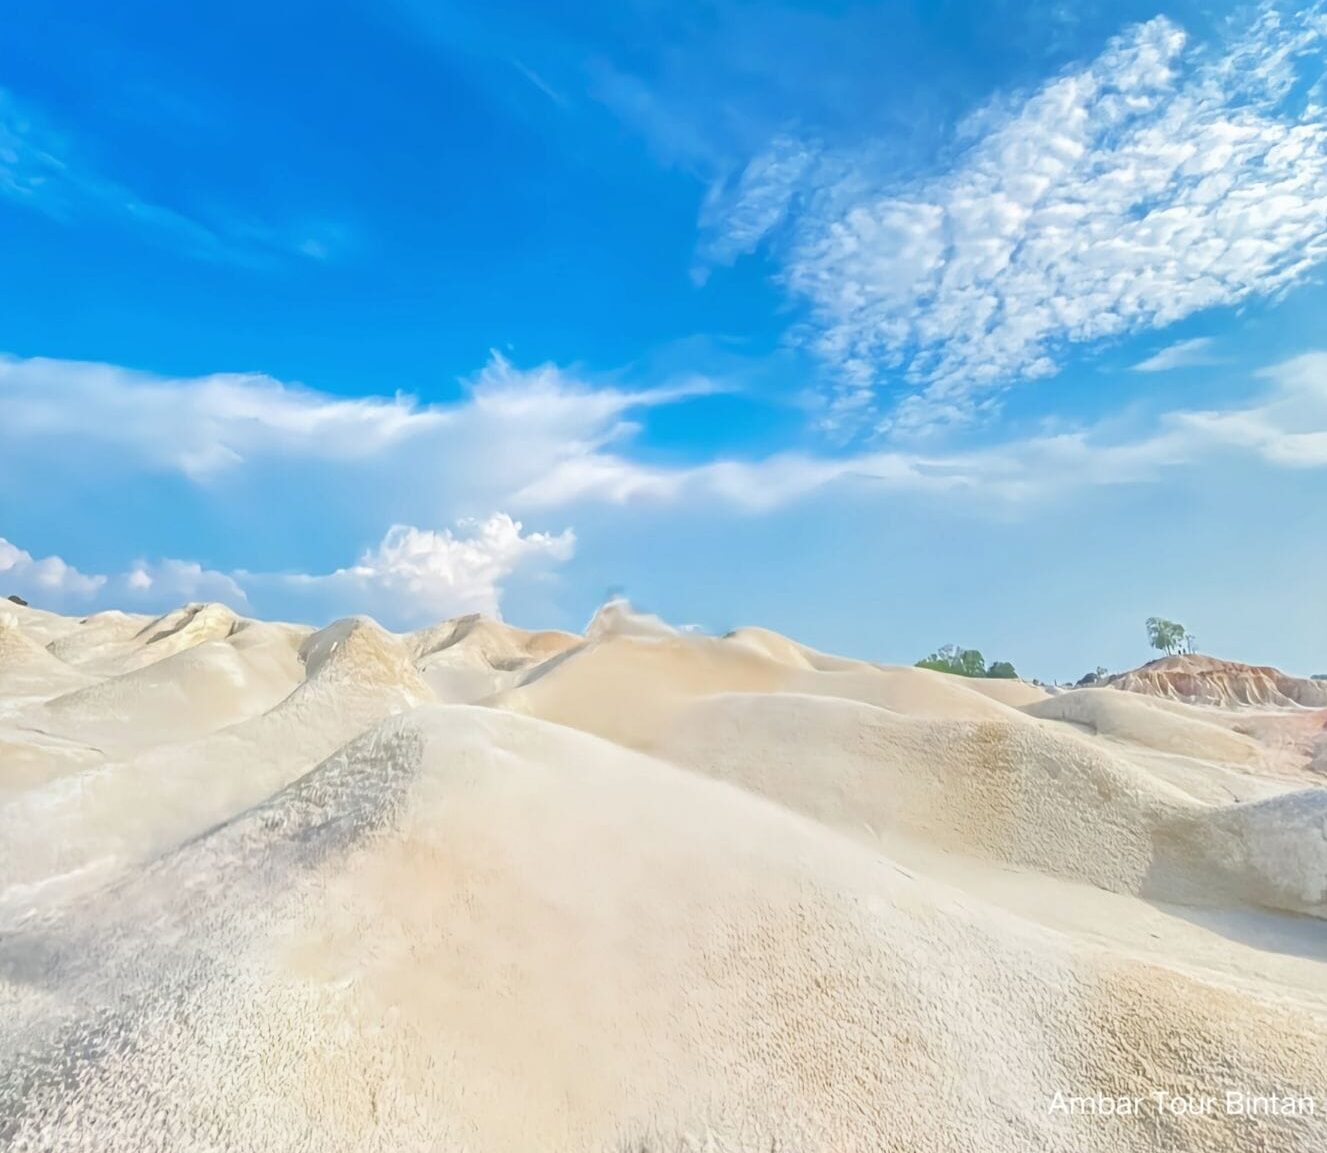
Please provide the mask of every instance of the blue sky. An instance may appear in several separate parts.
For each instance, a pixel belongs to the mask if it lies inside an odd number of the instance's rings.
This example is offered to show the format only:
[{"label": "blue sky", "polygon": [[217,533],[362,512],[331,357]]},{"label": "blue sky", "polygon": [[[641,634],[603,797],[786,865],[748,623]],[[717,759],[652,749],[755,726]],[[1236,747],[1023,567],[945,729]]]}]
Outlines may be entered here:
[{"label": "blue sky", "polygon": [[1209,652],[1327,672],[1327,287],[1327,17],[1321,5],[919,3],[866,5],[589,3],[563,15],[546,5],[353,2],[170,6],[56,1],[7,13],[0,68],[0,589],[64,611],[161,609],[187,599],[223,599],[253,614],[319,621],[364,610],[400,628],[461,611],[494,611],[519,624],[579,628],[610,591],[707,630],[761,622],[817,646],[908,662],[951,640],[1049,678],[1145,659],[1144,617],[1178,616]]}]

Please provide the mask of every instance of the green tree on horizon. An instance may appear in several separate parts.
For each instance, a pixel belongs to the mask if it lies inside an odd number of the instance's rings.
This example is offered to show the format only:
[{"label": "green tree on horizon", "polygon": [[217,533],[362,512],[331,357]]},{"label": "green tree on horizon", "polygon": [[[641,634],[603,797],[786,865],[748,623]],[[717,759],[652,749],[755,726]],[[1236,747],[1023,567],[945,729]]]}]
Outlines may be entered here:
[{"label": "green tree on horizon", "polygon": [[994,661],[988,669],[981,651],[973,649],[966,649],[954,644],[948,644],[916,663],[916,667],[968,677],[983,678],[1018,679],[1018,675],[1012,663],[1007,661]]},{"label": "green tree on horizon", "polygon": [[1147,635],[1151,646],[1169,656],[1180,652],[1188,635],[1184,626],[1180,623],[1157,617],[1149,617],[1146,622]]}]

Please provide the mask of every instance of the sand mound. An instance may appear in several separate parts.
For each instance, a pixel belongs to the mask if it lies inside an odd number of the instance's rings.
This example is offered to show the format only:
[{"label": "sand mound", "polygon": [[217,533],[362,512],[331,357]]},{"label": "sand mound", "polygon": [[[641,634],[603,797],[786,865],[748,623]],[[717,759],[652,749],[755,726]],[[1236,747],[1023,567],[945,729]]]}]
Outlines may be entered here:
[{"label": "sand mound", "polygon": [[746,627],[727,633],[723,639],[731,645],[746,648],[775,662],[794,669],[808,671],[822,667],[816,660],[821,655],[773,631],[754,627]]},{"label": "sand mound", "polygon": [[[216,730],[190,740],[179,740],[180,722],[158,721],[153,710],[173,711],[174,695],[157,705],[150,679],[202,656],[210,663],[212,647],[231,648],[224,642],[209,642],[125,676],[141,690],[142,732],[159,734],[160,747],[140,751],[127,747],[83,773],[61,776],[45,788],[29,789],[0,811],[0,909],[21,907],[30,886],[48,883],[60,893],[84,890],[131,863],[200,832],[280,789],[346,742],[383,719],[433,699],[430,689],[414,672],[406,646],[371,620],[351,617],[309,636],[301,650],[308,678],[263,711],[256,695],[242,698],[261,710],[222,729],[220,713],[209,722],[207,709],[216,705],[206,677],[188,681],[204,693],[188,715]],[[287,640],[279,631],[267,640],[278,653]],[[84,730],[99,731],[84,713]],[[121,731],[108,721],[111,736]],[[93,688],[113,690],[115,682]]]},{"label": "sand mound", "polygon": [[593,642],[618,637],[629,637],[663,639],[680,635],[681,631],[654,615],[637,611],[627,600],[619,598],[607,602],[597,610],[585,631],[586,640]]},{"label": "sand mound", "polygon": [[[83,628],[82,619],[69,617],[45,610],[4,600],[0,602],[0,610],[16,620],[23,633],[41,647],[46,647],[57,639]],[[114,613],[109,615],[125,617],[124,613]]]},{"label": "sand mound", "polygon": [[[42,786],[60,777],[79,772],[101,762],[105,755],[103,750],[80,741],[65,739],[25,727],[0,727],[0,805],[4,804],[25,791]],[[0,881],[0,892],[4,882]]]},{"label": "sand mound", "polygon": [[1327,707],[1327,683],[1294,677],[1270,666],[1255,666],[1198,655],[1183,655],[1162,658],[1110,680],[1111,688],[1193,703],[1224,706],[1253,705],[1282,707],[1296,705],[1317,708]]},{"label": "sand mound", "polygon": [[[194,605],[152,621],[110,614],[75,621],[20,608],[0,631],[0,1148],[28,1151],[468,1150],[472,1153],[736,1153],[751,1150],[1023,1153],[1027,1150],[1317,1153],[1327,1145],[1327,790],[1270,773],[1261,756],[1310,756],[1320,716],[1302,707],[1223,710],[1103,691],[1047,697],[1021,682],[984,682],[839,658],[758,628],[715,638],[671,627],[619,603],[600,612],[582,639],[467,617],[399,637],[360,617],[315,632]],[[1316,1111],[1245,1116],[1220,1108],[1185,1114],[1157,1109],[1154,1094],[1315,1096]],[[1054,1108],[1055,1095],[1139,1097],[1139,1117]],[[5,668],[31,670],[25,696],[6,686]]]},{"label": "sand mound", "polygon": [[914,715],[998,720],[1016,714],[1014,710],[972,687],[968,679],[910,667],[877,666],[864,662],[825,657],[775,635],[747,629],[720,639],[693,633],[643,634],[632,624],[622,633],[591,629],[597,638],[533,668],[514,688],[493,698],[494,705],[576,727],[634,747],[646,747],[677,722],[678,712],[691,700],[719,693],[784,692],[840,697]]},{"label": "sand mound", "polygon": [[[438,706],[386,724],[268,802],[165,858],[88,906],[59,911],[2,939],[0,967],[16,983],[39,978],[61,996],[0,1017],[0,1138],[16,1149],[252,1148],[329,1150],[463,1148],[479,1153],[773,1149],[987,1151],[1248,1148],[1249,1121],[1225,1114],[1111,1120],[1050,1110],[1057,1087],[1106,1086],[1118,1092],[1234,1082],[1252,1094],[1318,1093],[1327,1062],[1325,1006],[1257,994],[1111,955],[966,901],[950,887],[902,872],[887,859],[759,798],[571,731],[485,710]],[[1323,1117],[1265,1117],[1257,1125],[1259,1148],[1307,1151],[1327,1135]]]},{"label": "sand mound", "polygon": [[1191,757],[1244,765],[1257,765],[1263,758],[1263,748],[1252,738],[1232,731],[1201,711],[1166,700],[1151,700],[1114,693],[1107,689],[1083,688],[1027,705],[1024,711],[1036,717],[1067,722],[1081,726],[1093,733],[1163,751],[1183,754]]},{"label": "sand mound", "polygon": [[417,661],[425,661],[448,652],[464,653],[467,658],[481,660],[493,669],[505,671],[526,667],[583,643],[580,637],[557,631],[532,631],[516,628],[477,614],[469,614],[411,634],[406,639],[407,646]]},{"label": "sand mound", "polygon": [[657,732],[667,727],[679,707],[694,697],[725,691],[773,691],[788,684],[793,670],[751,650],[708,637],[671,635],[606,634],[600,629],[599,638],[553,658],[527,673],[514,688],[493,698],[500,707],[548,719],[630,745],[647,744]]},{"label": "sand mound", "polygon": [[584,642],[579,637],[556,631],[525,631],[473,614],[409,634],[404,640],[415,659],[416,668],[438,699],[454,703],[475,703],[515,685],[523,672]]},{"label": "sand mound", "polygon": [[92,678],[71,667],[44,649],[21,628],[19,617],[12,613],[0,611],[0,693],[7,698],[52,696],[91,683]]},{"label": "sand mound", "polygon": [[103,662],[108,663],[111,671],[123,671],[118,661],[126,652],[135,647],[134,643],[148,619],[116,611],[108,611],[77,619],[63,619],[65,628],[46,630],[52,634],[46,646],[51,653],[67,663],[94,671]]},{"label": "sand mound", "polygon": [[227,606],[217,603],[191,603],[154,619],[137,634],[147,645],[157,645],[162,655],[169,655],[205,641],[223,639],[233,634],[241,623],[241,618]]},{"label": "sand mound", "polygon": [[131,747],[184,739],[215,731],[268,710],[290,693],[297,683],[293,660],[275,658],[258,646],[242,650],[226,642],[206,640],[124,673],[57,698],[46,704],[43,726],[54,733],[82,733],[103,744]]},{"label": "sand mound", "polygon": [[1029,705],[1050,699],[1052,695],[1043,687],[1023,680],[996,678],[965,678],[969,683],[970,689],[1008,706],[1016,708],[1024,708]]},{"label": "sand mound", "polygon": [[[1023,720],[958,721],[904,717],[854,702],[777,694],[713,697],[691,706],[653,750],[670,761],[758,793],[887,851],[898,833],[943,848],[1154,899],[1206,903],[1246,903],[1327,917],[1323,880],[1327,867],[1327,790],[1298,792],[1260,804],[1209,807],[1122,757],[1074,735]],[[1276,813],[1288,815],[1278,829]]]}]

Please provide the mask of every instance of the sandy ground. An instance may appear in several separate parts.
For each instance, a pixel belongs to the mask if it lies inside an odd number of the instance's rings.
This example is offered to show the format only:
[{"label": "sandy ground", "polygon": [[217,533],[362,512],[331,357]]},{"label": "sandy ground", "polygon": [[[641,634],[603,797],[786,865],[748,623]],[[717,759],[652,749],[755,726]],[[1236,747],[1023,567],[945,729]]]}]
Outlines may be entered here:
[{"label": "sandy ground", "polygon": [[1327,1149],[1327,790],[1318,756],[1325,713],[1301,706],[1222,708],[1106,688],[1051,695],[1026,683],[975,681],[833,657],[758,628],[717,638],[682,632],[610,604],[580,637],[465,618],[400,636],[360,618],[321,629],[246,620],[219,606],[192,605],[155,619],[110,612],[76,620],[17,605],[0,612],[0,1147],[17,1150],[296,1150],[904,1152],[1304,1151]]}]

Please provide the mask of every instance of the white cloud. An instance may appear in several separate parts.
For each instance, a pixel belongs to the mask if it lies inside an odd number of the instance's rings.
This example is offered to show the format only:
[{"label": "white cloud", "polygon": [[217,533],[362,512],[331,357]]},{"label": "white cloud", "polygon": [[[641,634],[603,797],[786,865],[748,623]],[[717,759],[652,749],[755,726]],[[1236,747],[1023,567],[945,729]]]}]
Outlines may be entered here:
[{"label": "white cloud", "polygon": [[18,481],[57,445],[62,460],[94,460],[97,476],[169,469],[210,487],[221,474],[252,478],[249,488],[229,487],[226,494],[259,502],[273,515],[282,513],[281,494],[300,486],[289,515],[300,523],[314,509],[336,507],[343,518],[354,500],[360,522],[438,524],[502,508],[517,515],[595,503],[611,505],[717,500],[742,509],[767,510],[834,484],[865,484],[884,492],[969,492],[979,500],[1020,500],[1065,489],[1152,478],[1164,467],[1200,464],[1217,452],[1237,452],[1277,467],[1314,467],[1325,462],[1320,446],[1327,435],[1327,353],[1311,353],[1265,371],[1263,392],[1222,411],[1164,411],[1125,437],[1118,422],[991,444],[976,450],[878,451],[833,456],[791,451],[753,460],[716,459],[686,467],[632,459],[633,416],[714,389],[705,379],[643,391],[592,387],[550,364],[523,371],[496,355],[471,382],[464,399],[447,406],[423,406],[411,397],[345,399],[259,377],[225,376],[166,381],[108,366],[0,359],[0,402],[17,395],[0,427],[0,476],[8,466]]},{"label": "white cloud", "polygon": [[515,495],[520,507],[553,507],[591,501],[622,503],[635,500],[721,500],[747,511],[765,512],[835,485],[853,485],[881,493],[963,493],[974,501],[1014,504],[1051,499],[1086,487],[1157,482],[1171,469],[1200,467],[1222,454],[1236,454],[1279,468],[1327,468],[1327,353],[1315,351],[1259,373],[1271,386],[1242,405],[1222,410],[1174,410],[1161,412],[1148,424],[1122,434],[1117,419],[1056,433],[1007,440],[976,449],[941,452],[886,450],[831,457],[788,452],[753,461],[717,461],[685,469],[664,469],[605,454],[561,465],[539,484]]},{"label": "white cloud", "polygon": [[221,374],[177,380],[103,364],[0,356],[0,397],[5,401],[6,419],[0,426],[0,445],[30,443],[40,438],[56,440],[64,447],[77,443],[132,455],[137,463],[202,479],[255,457],[279,454],[341,460],[372,455],[447,420],[445,412],[422,409],[409,398],[344,399],[256,374]]},{"label": "white cloud", "polygon": [[473,612],[500,616],[501,583],[518,569],[568,560],[574,552],[575,536],[570,529],[558,534],[524,533],[522,524],[501,512],[483,521],[460,521],[458,534],[449,529],[434,531],[394,524],[375,548],[366,550],[355,565],[323,575],[291,574],[260,576],[244,573],[244,578],[255,585],[277,583],[300,595],[309,595],[336,605],[339,612],[367,612],[389,622],[418,623]]},{"label": "white cloud", "polygon": [[1176,414],[1172,422],[1207,445],[1221,446],[1255,454],[1268,464],[1296,469],[1327,467],[1327,353],[1304,354],[1264,371],[1259,375],[1273,383],[1273,390],[1260,404],[1224,411],[1205,411]]},{"label": "white cloud", "polygon": [[107,577],[83,574],[59,557],[51,556],[38,559],[5,539],[0,537],[0,579],[3,583],[3,595],[17,594],[29,599],[28,594],[54,597],[62,600],[68,597],[92,597],[106,584]]},{"label": "white cloud", "polygon": [[1208,366],[1220,364],[1221,360],[1213,355],[1210,350],[1214,342],[1209,337],[1198,337],[1173,343],[1133,366],[1133,371],[1147,373],[1163,372],[1186,367]]},{"label": "white cloud", "polygon": [[707,219],[726,221],[706,246],[720,257],[744,250],[782,208],[794,203],[788,241],[779,246],[787,289],[810,305],[809,343],[837,370],[840,410],[868,409],[885,386],[907,393],[890,418],[896,428],[965,419],[1006,385],[1056,372],[1065,344],[1095,341],[1165,326],[1201,310],[1283,292],[1327,256],[1327,109],[1311,98],[1295,107],[1295,85],[1301,56],[1320,68],[1327,24],[1320,4],[1287,16],[1265,6],[1250,24],[1211,49],[1189,46],[1184,31],[1163,16],[1127,30],[1093,61],[1023,96],[993,105],[971,121],[972,142],[945,172],[908,182],[880,180],[873,149],[827,155],[800,170],[790,190],[786,157],[798,154],[785,138],[746,171],[722,216],[712,204]]},{"label": "white cloud", "polygon": [[219,600],[241,607],[247,599],[243,590],[229,575],[203,568],[196,562],[167,559],[156,562],[138,561],[129,571],[111,576],[84,573],[58,556],[37,557],[0,537],[0,595],[18,594],[41,608],[64,609],[88,607],[94,603],[125,607],[147,604],[167,606],[195,600]]},{"label": "white cloud", "polygon": [[[925,452],[890,449],[832,456],[790,451],[752,460],[714,459],[687,467],[632,460],[630,412],[706,390],[704,381],[648,391],[593,390],[548,365],[524,373],[497,357],[473,380],[466,400],[441,410],[408,399],[348,401],[258,378],[225,378],[237,392],[221,407],[207,385],[189,381],[144,390],[138,376],[102,366],[74,366],[97,381],[102,412],[135,410],[137,432],[116,432],[120,467],[150,470],[173,466],[197,483],[212,483],[181,454],[162,456],[152,431],[179,420],[186,428],[210,412],[233,450],[224,466],[244,474],[272,456],[328,490],[290,501],[293,524],[341,507],[328,494],[339,484],[357,488],[360,467],[381,486],[364,497],[390,531],[353,564],[324,573],[220,572],[177,559],[137,562],[116,575],[84,573],[57,556],[38,558],[0,539],[0,595],[13,592],[46,607],[166,608],[187,600],[221,600],[242,609],[271,597],[309,619],[362,611],[405,625],[471,611],[499,613],[504,583],[515,574],[535,574],[572,557],[574,531],[526,531],[513,514],[539,517],[593,505],[722,506],[746,513],[766,513],[838,488],[891,497],[961,496],[965,505],[1012,508],[1056,500],[1087,487],[1160,482],[1176,471],[1241,460],[1277,469],[1327,469],[1327,352],[1312,352],[1258,373],[1260,388],[1243,403],[1219,409],[1175,409],[957,449]],[[447,516],[456,527],[434,531],[409,526],[400,493],[436,507],[455,504],[454,487],[500,511],[476,520]],[[81,459],[100,430],[72,405],[61,406],[57,390],[48,418],[69,411],[64,426],[40,425],[61,447],[61,459]],[[245,514],[266,518],[283,512],[287,489],[263,481],[255,489],[262,503]],[[32,447],[8,425],[0,426],[16,450]],[[65,379],[55,362],[41,362],[49,381]],[[246,413],[232,426],[216,414]],[[17,414],[30,437],[34,423]]]},{"label": "white cloud", "polygon": [[325,574],[218,572],[184,560],[138,561],[125,572],[111,576],[85,574],[55,555],[39,559],[0,537],[0,596],[15,593],[39,607],[58,610],[103,607],[162,609],[193,601],[220,601],[240,610],[250,608],[250,594],[279,588],[313,615],[369,613],[386,622],[414,624],[476,611],[499,617],[503,582],[519,570],[531,571],[568,560],[574,553],[575,535],[569,528],[560,533],[525,532],[521,523],[500,512],[480,521],[460,521],[455,528],[435,531],[393,524],[377,546],[366,550],[354,565]]},{"label": "white cloud", "polygon": [[409,466],[460,473],[469,468],[537,477],[561,459],[581,457],[630,434],[636,426],[624,418],[630,411],[674,402],[715,390],[705,379],[690,379],[679,385],[636,391],[591,387],[550,364],[520,371],[495,352],[459,402],[449,405],[422,405],[410,396],[342,398],[259,374],[219,374],[189,378],[169,378],[104,364],[0,356],[0,398],[7,416],[0,424],[0,449],[16,454],[41,443],[106,451],[108,467],[145,467],[178,472],[196,481],[208,480],[248,462],[303,459],[347,462],[369,460],[406,449],[400,459]]},{"label": "white cloud", "polygon": [[730,265],[737,257],[754,251],[763,239],[781,224],[816,160],[815,148],[782,134],[772,142],[768,150],[752,159],[744,168],[732,190],[720,184],[712,186],[701,213],[700,224],[708,235],[700,254],[705,261]]},{"label": "white cloud", "polygon": [[238,608],[247,604],[248,595],[232,575],[205,568],[197,562],[167,558],[156,562],[139,561],[126,573],[113,579],[108,590],[130,603],[140,600],[149,600],[154,604],[169,606],[195,601],[220,601]]}]

